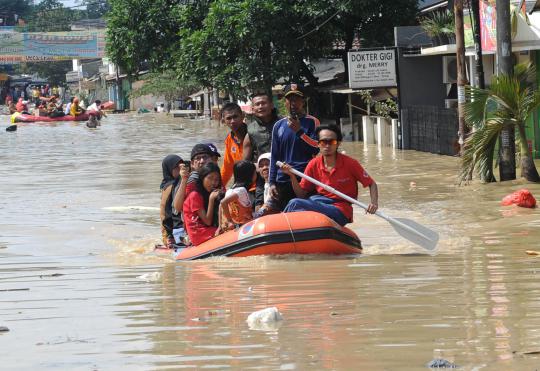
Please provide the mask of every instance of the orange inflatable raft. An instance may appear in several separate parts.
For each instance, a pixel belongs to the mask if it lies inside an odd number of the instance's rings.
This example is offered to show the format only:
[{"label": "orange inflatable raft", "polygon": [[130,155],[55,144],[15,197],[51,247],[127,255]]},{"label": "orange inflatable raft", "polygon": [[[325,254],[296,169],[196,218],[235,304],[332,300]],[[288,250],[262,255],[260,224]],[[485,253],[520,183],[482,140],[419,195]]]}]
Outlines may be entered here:
[{"label": "orange inflatable raft", "polygon": [[[342,227],[324,215],[319,213],[308,211],[301,212],[272,214],[252,221],[243,225],[236,230],[227,232],[197,246],[179,249],[172,252],[175,260],[194,260],[217,256],[242,257],[260,255],[311,254],[352,255],[362,253],[361,242],[355,233],[350,229]],[[158,249],[160,254],[164,249]]]}]

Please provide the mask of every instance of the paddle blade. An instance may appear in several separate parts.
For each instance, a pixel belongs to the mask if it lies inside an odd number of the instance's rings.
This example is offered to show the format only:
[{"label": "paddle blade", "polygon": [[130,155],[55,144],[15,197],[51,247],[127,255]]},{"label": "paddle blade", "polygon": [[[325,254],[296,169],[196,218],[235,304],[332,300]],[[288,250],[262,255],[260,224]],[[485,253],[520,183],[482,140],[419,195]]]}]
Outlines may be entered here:
[{"label": "paddle blade", "polygon": [[438,233],[409,219],[401,218],[389,218],[388,221],[394,228],[398,234],[412,242],[428,250],[434,250],[438,242],[439,238]]}]

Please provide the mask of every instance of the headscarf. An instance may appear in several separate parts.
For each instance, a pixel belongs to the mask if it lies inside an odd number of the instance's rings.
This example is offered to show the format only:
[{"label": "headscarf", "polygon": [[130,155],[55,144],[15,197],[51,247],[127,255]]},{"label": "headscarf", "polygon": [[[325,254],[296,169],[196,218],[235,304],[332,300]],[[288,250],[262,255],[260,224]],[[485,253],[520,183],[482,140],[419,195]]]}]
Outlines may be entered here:
[{"label": "headscarf", "polygon": [[172,172],[177,165],[182,161],[183,161],[181,157],[177,155],[172,154],[168,155],[163,159],[162,164],[163,178],[160,187],[161,190],[163,190],[173,183],[176,179],[173,177]]}]

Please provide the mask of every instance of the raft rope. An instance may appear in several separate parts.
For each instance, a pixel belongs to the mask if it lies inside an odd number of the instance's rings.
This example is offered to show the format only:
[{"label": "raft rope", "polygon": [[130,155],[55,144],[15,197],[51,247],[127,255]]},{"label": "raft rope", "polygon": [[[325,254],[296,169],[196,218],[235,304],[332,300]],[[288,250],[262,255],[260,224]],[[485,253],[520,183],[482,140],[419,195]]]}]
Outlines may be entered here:
[{"label": "raft rope", "polygon": [[295,246],[296,248],[296,243],[293,230],[288,217],[287,213],[283,213],[284,216],[288,224],[290,232],[292,237],[293,243]]}]

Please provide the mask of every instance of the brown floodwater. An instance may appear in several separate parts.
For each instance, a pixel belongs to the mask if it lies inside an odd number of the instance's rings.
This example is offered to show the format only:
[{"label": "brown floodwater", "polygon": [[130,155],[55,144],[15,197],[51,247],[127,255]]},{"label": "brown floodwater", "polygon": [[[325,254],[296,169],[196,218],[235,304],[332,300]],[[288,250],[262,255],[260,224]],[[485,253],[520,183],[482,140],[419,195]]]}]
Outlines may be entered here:
[{"label": "brown floodwater", "polygon": [[[351,143],[342,144],[347,153],[358,159],[379,183],[381,210],[391,216],[409,218],[440,232],[441,240],[433,255],[399,237],[387,222],[356,209],[353,227],[363,241],[365,254],[351,259],[282,257],[224,258],[178,263],[152,255],[152,246],[159,241],[159,190],[162,157],[173,152],[186,157],[195,142],[212,141],[222,148],[226,129],[205,121],[173,119],[153,114],[110,115],[98,129],[87,129],[83,123],[21,124],[17,132],[7,133],[8,116],[0,116],[0,326],[7,326],[10,332],[0,332],[1,369],[67,369],[71,370],[216,368],[221,369],[330,370],[422,370],[434,358],[443,358],[467,370],[535,370],[540,364],[540,258],[525,254],[526,250],[540,250],[539,210],[500,206],[501,197],[524,186],[539,197],[540,186],[520,181],[460,187],[456,185],[458,158]],[[250,312],[276,306],[285,319],[272,328],[251,329],[245,321]],[[368,201],[368,192],[363,190],[359,199]]]}]

